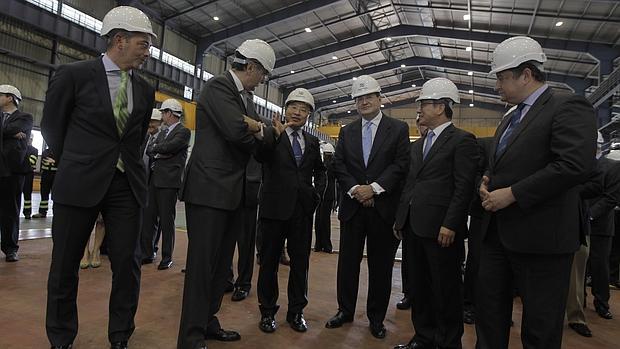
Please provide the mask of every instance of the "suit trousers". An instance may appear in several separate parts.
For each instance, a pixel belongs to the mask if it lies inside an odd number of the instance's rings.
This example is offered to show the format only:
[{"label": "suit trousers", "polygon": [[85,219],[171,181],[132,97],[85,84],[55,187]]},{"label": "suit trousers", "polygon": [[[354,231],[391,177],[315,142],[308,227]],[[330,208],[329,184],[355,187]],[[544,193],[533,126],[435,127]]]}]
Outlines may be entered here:
[{"label": "suit trousers", "polygon": [[[620,230],[620,220],[617,213],[616,224],[617,230],[612,238],[611,249],[609,259],[609,269],[610,273],[609,280],[610,283],[618,283],[620,280]],[[619,210],[615,212],[620,212]]]},{"label": "suit trousers", "polygon": [[588,257],[590,250],[591,236],[586,236],[587,245],[581,245],[579,250],[574,254],[570,278],[570,282],[566,308],[566,315],[568,323],[574,323],[587,324],[584,311],[585,303],[585,276]]},{"label": "suit trousers", "polygon": [[355,313],[359,284],[360,264],[363,257],[365,241],[367,249],[368,278],[367,317],[371,323],[382,323],[388,308],[392,285],[392,271],[396,252],[399,242],[393,235],[393,223],[385,221],[374,207],[368,208],[360,207],[351,219],[341,222],[340,245],[337,274],[337,295],[339,310],[352,317]]},{"label": "suit trousers", "polygon": [[489,225],[486,238],[482,243],[476,302],[476,319],[477,349],[504,349],[508,348],[512,314],[514,286],[518,288],[523,305],[521,336],[523,349],[560,349],[570,277],[573,254],[534,254],[518,253],[507,250],[500,242],[496,224],[493,219]]},{"label": "suit trousers", "polygon": [[108,336],[110,342],[124,341],[129,339],[135,328],[134,319],[138,304],[141,272],[138,258],[139,238],[142,210],[135,198],[125,174],[117,171],[102,201],[97,206],[85,208],[55,203],[52,227],[52,238],[53,242],[52,259],[48,281],[48,289],[46,327],[48,337],[53,347],[72,343],[77,334],[78,324],[77,300],[80,261],[98,215],[100,211],[103,217],[106,231],[107,245],[112,272],[112,285],[109,303],[109,313]]},{"label": "suit trousers", "polygon": [[45,215],[49,208],[49,200],[56,172],[57,171],[53,171],[41,170],[41,179],[40,188],[41,200],[38,212]]},{"label": "suit trousers", "polygon": [[331,218],[332,208],[334,203],[332,199],[328,201],[322,201],[317,208],[315,218],[315,245],[314,247],[316,251],[322,250],[330,253],[333,249],[331,239]]},{"label": "suit trousers", "polygon": [[592,235],[591,234],[590,239],[589,271],[592,278],[592,283],[591,292],[594,298],[594,303],[596,307],[606,310],[609,310],[609,303],[610,295],[609,282],[610,284],[609,275],[610,275],[609,268],[610,253],[612,244],[612,236]]},{"label": "suit trousers", "polygon": [[402,291],[405,297],[411,297],[411,287],[410,289],[411,280],[410,276],[411,272],[409,269],[409,262],[412,258],[411,253],[412,251],[408,246],[403,237],[402,246],[401,273]]},{"label": "suit trousers", "polygon": [[233,256],[235,243],[238,235],[242,228],[243,220],[239,219],[242,214],[242,206],[234,210],[224,210],[190,203],[186,203],[186,215],[188,240],[186,269],[184,285],[181,318],[177,345],[177,349],[196,349],[204,345],[205,334],[217,331],[220,325],[215,315],[220,309],[227,278],[229,274]]},{"label": "suit trousers", "polygon": [[439,245],[436,238],[421,237],[415,234],[408,225],[405,231],[405,243],[411,252],[408,262],[409,278],[411,294],[413,299],[411,317],[415,332],[414,340],[419,343],[430,347],[449,348],[462,348],[461,340],[464,330],[462,317],[463,313],[461,266],[461,251],[463,240],[457,236],[452,245],[444,248]]},{"label": "suit trousers", "polygon": [[161,228],[162,244],[162,262],[167,262],[172,260],[172,254],[174,249],[175,237],[175,224],[177,196],[178,188],[159,188],[154,186],[151,181],[148,194],[149,200],[148,205],[145,211],[144,222],[141,235],[142,258],[151,258],[155,249],[156,239],[156,235]]},{"label": "suit trousers", "polygon": [[0,249],[6,254],[17,252],[19,248],[18,242],[19,236],[19,218],[21,203],[21,193],[25,176],[13,174],[9,176],[0,177]]},{"label": "suit trousers", "polygon": [[234,276],[234,272],[231,264],[230,276],[229,280],[236,287],[248,291],[251,289],[251,284],[254,266],[254,259],[257,225],[257,206],[252,207],[243,207],[243,226],[242,231],[239,235],[237,241],[238,258],[237,269],[237,277],[235,281]]},{"label": "suit trousers", "polygon": [[307,296],[309,263],[312,235],[312,214],[304,213],[302,207],[298,202],[291,218],[287,220],[260,218],[263,237],[261,253],[261,261],[257,286],[260,312],[264,315],[275,315],[279,307],[277,303],[279,294],[278,281],[278,275],[279,263],[286,239],[288,252],[290,259],[290,266],[287,291],[288,299],[288,309],[287,314],[293,315],[302,312],[308,302]]},{"label": "suit trousers", "polygon": [[475,306],[476,302],[475,300],[477,280],[480,261],[481,237],[481,218],[472,216],[470,220],[469,230],[469,234],[467,242],[468,249],[466,263],[464,278],[464,307],[466,310],[475,311]]},{"label": "suit trousers", "polygon": [[32,197],[33,185],[34,173],[32,172],[24,175],[24,181],[22,191],[24,199],[24,203],[23,210],[24,216],[29,216],[32,212]]}]

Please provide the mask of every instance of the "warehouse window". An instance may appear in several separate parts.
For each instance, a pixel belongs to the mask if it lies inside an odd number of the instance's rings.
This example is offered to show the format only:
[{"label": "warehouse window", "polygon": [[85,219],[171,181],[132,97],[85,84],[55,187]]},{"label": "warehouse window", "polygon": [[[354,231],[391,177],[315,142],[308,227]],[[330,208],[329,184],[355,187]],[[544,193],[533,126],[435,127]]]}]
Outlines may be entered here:
[{"label": "warehouse window", "polygon": [[58,1],[56,0],[27,0],[27,2],[28,2],[55,14],[57,14],[58,10]]},{"label": "warehouse window", "polygon": [[99,20],[80,11],[79,11],[72,7],[65,4],[63,4],[61,14],[61,16],[75,23],[99,33],[101,32],[102,25],[102,21]]}]

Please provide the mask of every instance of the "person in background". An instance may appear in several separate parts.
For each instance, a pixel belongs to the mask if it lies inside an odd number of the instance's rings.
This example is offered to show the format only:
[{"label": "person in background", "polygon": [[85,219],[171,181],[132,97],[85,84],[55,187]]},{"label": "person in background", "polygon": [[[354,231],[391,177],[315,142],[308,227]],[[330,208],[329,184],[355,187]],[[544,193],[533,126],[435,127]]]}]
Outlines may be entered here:
[{"label": "person in background", "polygon": [[32,197],[34,174],[36,170],[39,150],[32,145],[33,138],[31,136],[28,142],[28,149],[26,155],[26,160],[30,166],[30,170],[25,176],[24,183],[22,191],[24,199],[23,212],[25,219],[31,219],[32,209]]}]

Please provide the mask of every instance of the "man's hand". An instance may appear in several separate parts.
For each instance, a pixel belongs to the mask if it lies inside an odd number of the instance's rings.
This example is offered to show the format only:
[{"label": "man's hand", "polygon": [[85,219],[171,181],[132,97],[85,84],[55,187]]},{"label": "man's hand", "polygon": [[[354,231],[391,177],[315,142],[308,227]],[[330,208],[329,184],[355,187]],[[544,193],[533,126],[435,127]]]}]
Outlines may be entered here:
[{"label": "man's hand", "polygon": [[442,226],[439,233],[437,241],[441,246],[442,247],[448,247],[454,242],[455,236],[455,232],[447,228]]},{"label": "man's hand", "polygon": [[488,190],[489,178],[488,176],[483,176],[482,179],[479,190],[479,195],[481,199],[481,201],[483,201],[487,200],[489,194]]},{"label": "man's hand", "polygon": [[395,225],[394,227],[393,225],[393,234],[395,238],[399,240],[403,240],[403,231],[401,230],[396,229]]},{"label": "man's hand", "polygon": [[13,136],[15,138],[21,140],[27,138],[27,135],[26,134],[22,132],[19,132]]},{"label": "man's hand", "polygon": [[359,185],[352,193],[353,197],[359,201],[361,203],[365,203],[363,202],[373,198],[374,194],[374,192],[371,186],[369,185]]},{"label": "man's hand", "polygon": [[245,115],[244,116],[244,121],[248,126],[248,133],[252,134],[260,132],[261,127],[261,123]]},{"label": "man's hand", "polygon": [[374,207],[374,200],[375,199],[371,198],[365,201],[361,202],[363,206],[364,207],[368,208],[370,207]]},{"label": "man's hand", "polygon": [[287,122],[283,124],[280,120],[280,114],[277,112],[273,114],[272,120],[273,126],[275,130],[276,136],[277,137],[279,137],[285,130],[285,129],[291,125],[291,123]]},{"label": "man's hand", "polygon": [[488,194],[486,200],[483,200],[482,205],[484,209],[488,211],[495,212],[504,208],[517,201],[516,200],[512,192],[511,187],[508,187],[495,190],[489,193]]}]

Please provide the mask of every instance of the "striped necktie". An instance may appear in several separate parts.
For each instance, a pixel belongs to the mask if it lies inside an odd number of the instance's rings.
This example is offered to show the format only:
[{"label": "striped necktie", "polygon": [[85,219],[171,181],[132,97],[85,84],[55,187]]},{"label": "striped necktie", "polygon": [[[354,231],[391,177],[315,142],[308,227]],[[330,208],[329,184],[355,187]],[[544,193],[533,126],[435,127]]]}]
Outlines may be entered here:
[{"label": "striped necktie", "polygon": [[[127,88],[129,75],[127,71],[121,71],[121,81],[117,93],[115,100],[113,111],[116,122],[118,132],[120,137],[123,134],[128,117],[129,117],[128,106]],[[124,163],[119,155],[116,167],[122,172],[124,172]]]}]

